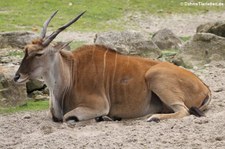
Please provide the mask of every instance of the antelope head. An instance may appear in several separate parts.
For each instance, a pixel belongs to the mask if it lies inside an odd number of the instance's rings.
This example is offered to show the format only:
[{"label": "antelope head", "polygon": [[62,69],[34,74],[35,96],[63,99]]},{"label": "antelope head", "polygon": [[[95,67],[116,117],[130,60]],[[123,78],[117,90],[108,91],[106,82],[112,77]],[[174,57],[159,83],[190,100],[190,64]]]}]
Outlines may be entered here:
[{"label": "antelope head", "polygon": [[86,11],[83,12],[66,24],[59,28],[54,32],[50,35],[46,37],[46,33],[48,25],[52,19],[56,14],[59,11],[56,11],[46,20],[43,26],[43,28],[39,39],[34,40],[29,44],[25,46],[24,51],[24,57],[21,63],[19,68],[14,77],[14,81],[17,83],[24,83],[28,81],[30,79],[34,79],[43,75],[44,71],[48,71],[51,64],[51,59],[54,55],[57,52],[67,45],[67,44],[60,46],[55,47],[51,44],[50,44],[58,34],[78,20]]}]

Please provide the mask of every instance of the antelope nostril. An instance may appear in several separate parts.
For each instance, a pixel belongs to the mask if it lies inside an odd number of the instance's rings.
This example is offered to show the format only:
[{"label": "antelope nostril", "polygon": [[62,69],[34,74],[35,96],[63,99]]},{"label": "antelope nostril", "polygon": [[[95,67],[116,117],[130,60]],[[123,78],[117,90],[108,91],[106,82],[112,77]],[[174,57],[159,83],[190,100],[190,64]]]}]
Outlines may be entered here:
[{"label": "antelope nostril", "polygon": [[20,74],[16,73],[18,74],[15,74],[14,79],[15,83],[20,77]]}]

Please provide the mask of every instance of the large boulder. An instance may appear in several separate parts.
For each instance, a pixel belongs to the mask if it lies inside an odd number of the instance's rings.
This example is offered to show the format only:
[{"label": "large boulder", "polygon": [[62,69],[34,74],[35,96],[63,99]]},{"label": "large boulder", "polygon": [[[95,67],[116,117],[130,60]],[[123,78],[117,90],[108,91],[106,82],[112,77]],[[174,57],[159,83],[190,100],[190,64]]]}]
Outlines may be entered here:
[{"label": "large boulder", "polygon": [[142,34],[138,32],[126,31],[122,31],[124,32],[106,32],[97,34],[95,39],[94,42],[94,43],[104,45],[117,51],[120,53],[127,55],[137,55],[154,58],[157,58],[161,56],[161,53],[159,49],[156,44],[147,37],[146,37]]},{"label": "large boulder", "polygon": [[46,86],[43,80],[39,79],[32,79],[34,80],[30,80],[30,81],[26,83],[27,92],[28,94],[38,90],[43,90],[47,87]]},{"label": "large boulder", "polygon": [[9,47],[16,48],[23,48],[26,44],[31,42],[33,39],[39,37],[35,34],[30,32],[3,32],[5,33],[0,33],[0,48],[5,48]]},{"label": "large boulder", "polygon": [[161,50],[168,49],[180,49],[181,45],[183,44],[182,40],[175,35],[171,30],[167,29],[163,29],[158,31],[153,35],[152,40]]},{"label": "large boulder", "polygon": [[44,80],[40,79],[35,79],[28,81],[26,84],[26,86],[28,97],[33,99],[37,101],[41,100],[45,100],[48,99],[49,91],[47,87],[44,82]]},{"label": "large boulder", "polygon": [[225,38],[209,33],[197,33],[199,34],[195,34],[190,41],[186,42],[182,47],[182,48],[175,57],[173,61],[174,63],[178,65],[182,65],[186,67],[202,66],[203,65],[209,63],[213,61],[221,61],[225,60]]},{"label": "large boulder", "polygon": [[197,31],[195,32],[200,33],[210,33],[220,36],[225,37],[225,21],[221,21],[219,22],[215,22],[203,24],[197,27]]},{"label": "large boulder", "polygon": [[10,64],[19,65],[22,59],[23,55],[23,51],[20,49],[4,48],[2,49],[0,49],[0,65],[1,63],[4,64]]},{"label": "large boulder", "polygon": [[25,84],[21,85],[18,85],[14,83],[13,78],[14,74],[16,71],[18,67],[18,66],[13,65],[5,66],[0,65],[0,107],[18,106],[23,105],[26,103],[27,99],[26,86]]}]

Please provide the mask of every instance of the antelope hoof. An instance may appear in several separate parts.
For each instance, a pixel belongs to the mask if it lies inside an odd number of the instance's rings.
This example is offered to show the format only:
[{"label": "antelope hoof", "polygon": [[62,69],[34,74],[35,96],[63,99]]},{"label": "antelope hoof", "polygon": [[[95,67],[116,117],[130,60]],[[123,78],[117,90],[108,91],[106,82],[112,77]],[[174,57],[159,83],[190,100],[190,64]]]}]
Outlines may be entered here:
[{"label": "antelope hoof", "polygon": [[63,122],[63,120],[61,119],[56,118],[58,117],[52,116],[52,120],[55,122]]},{"label": "antelope hoof", "polygon": [[96,116],[95,121],[98,122],[104,121],[104,120],[102,116],[98,117],[97,118]]},{"label": "antelope hoof", "polygon": [[159,123],[160,121],[160,119],[155,117],[151,117],[153,118],[150,118],[146,121],[149,122],[154,122]]},{"label": "antelope hoof", "polygon": [[95,118],[96,122],[107,121],[113,121],[115,120],[107,116],[99,116],[101,117],[97,117]]},{"label": "antelope hoof", "polygon": [[75,116],[71,116],[66,118],[65,117],[64,122],[66,122],[67,126],[70,127],[74,127],[77,122],[79,122],[78,118]]}]

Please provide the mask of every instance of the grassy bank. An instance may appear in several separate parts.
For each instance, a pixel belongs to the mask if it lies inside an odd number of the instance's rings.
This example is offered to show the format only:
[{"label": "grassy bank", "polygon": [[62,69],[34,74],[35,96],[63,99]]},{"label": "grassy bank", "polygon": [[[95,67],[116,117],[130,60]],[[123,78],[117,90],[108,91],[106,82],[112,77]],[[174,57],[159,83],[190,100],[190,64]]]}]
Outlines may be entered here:
[{"label": "grassy bank", "polygon": [[11,113],[23,111],[31,111],[44,110],[48,109],[49,105],[48,103],[50,103],[46,100],[42,101],[36,101],[30,100],[27,102],[28,103],[22,106],[10,107],[6,108],[0,107],[0,114],[7,113]]},{"label": "grassy bank", "polygon": [[[50,14],[56,10],[59,10],[59,13],[53,21],[49,28],[55,29],[69,20],[82,11],[87,10],[87,12],[83,18],[70,28],[82,31],[100,31],[114,29],[123,29],[123,22],[112,23],[108,20],[114,20],[118,18],[124,17],[127,13],[136,12],[141,12],[147,14],[162,15],[166,14],[181,13],[194,13],[212,11],[220,11],[225,9],[225,6],[184,6],[182,2],[187,2],[190,0],[175,0],[171,1],[159,0],[98,0],[18,0],[20,1],[13,0],[9,0],[5,1],[0,1],[0,32],[4,31],[23,30],[29,30],[38,31],[44,22]],[[192,0],[192,2],[211,2],[213,0]],[[223,2],[225,5],[225,0],[214,0],[213,2]]]}]

